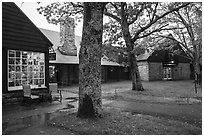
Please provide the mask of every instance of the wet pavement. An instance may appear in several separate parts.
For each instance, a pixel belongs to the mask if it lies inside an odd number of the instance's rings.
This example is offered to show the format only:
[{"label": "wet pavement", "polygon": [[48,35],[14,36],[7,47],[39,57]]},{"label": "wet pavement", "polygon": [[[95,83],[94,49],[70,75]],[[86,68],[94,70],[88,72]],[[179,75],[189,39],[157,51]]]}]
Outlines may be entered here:
[{"label": "wet pavement", "polygon": [[43,102],[39,104],[33,103],[35,104],[27,105],[23,105],[19,103],[15,104],[5,105],[2,106],[2,134],[11,134],[24,129],[45,124],[46,122],[59,114],[58,112],[62,111],[66,111],[70,113],[76,112],[76,110],[78,103],[78,95],[76,94],[71,93],[67,92],[63,92],[63,101],[61,102],[57,101],[53,101],[52,103],[47,102]]},{"label": "wet pavement", "polygon": [[[16,134],[14,135],[21,134],[27,135],[31,134],[33,135],[36,134],[38,135],[43,134],[59,134],[57,135],[64,134],[72,134],[72,132],[70,131],[65,131],[61,129],[57,129],[53,127],[47,126],[46,123],[53,118],[60,115],[60,112],[65,112],[68,114],[77,112],[78,104],[78,94],[76,94],[64,91],[65,92],[62,92],[63,97],[62,102],[57,101],[53,101],[52,103],[47,102],[43,102],[39,104],[34,103],[30,105],[23,105],[19,103],[15,104],[5,105],[3,105],[2,110],[2,133],[3,135],[10,134]],[[103,99],[103,104],[111,102]],[[31,129],[35,129],[34,131]],[[55,129],[54,131],[52,130]]]}]

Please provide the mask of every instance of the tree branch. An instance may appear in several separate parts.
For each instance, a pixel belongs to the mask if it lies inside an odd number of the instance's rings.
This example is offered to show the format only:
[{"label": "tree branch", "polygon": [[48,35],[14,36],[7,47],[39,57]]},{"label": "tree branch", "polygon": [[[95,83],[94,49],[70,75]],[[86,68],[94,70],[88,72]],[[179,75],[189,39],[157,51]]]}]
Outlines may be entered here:
[{"label": "tree branch", "polygon": [[109,3],[117,10],[118,10],[118,7],[116,6],[117,5],[112,2]]},{"label": "tree branch", "polygon": [[128,22],[128,26],[134,23],[138,18],[140,14],[144,9],[145,5],[144,7],[145,3],[143,3],[140,10],[137,12],[135,18],[132,19],[132,21]]},{"label": "tree branch", "polygon": [[132,40],[134,43],[136,41],[140,33],[147,29],[148,28],[153,24],[162,18],[171,13],[175,11],[177,11],[182,8],[185,7],[191,3],[186,3],[188,4],[184,4],[167,12],[161,15],[162,16],[157,16],[157,18],[156,18],[151,22],[150,22],[144,27],[137,31],[135,35]]},{"label": "tree branch", "polygon": [[156,14],[157,9],[158,5],[158,2],[157,2],[154,9],[152,16],[152,19],[149,21],[152,22]]},{"label": "tree branch", "polygon": [[121,23],[121,19],[115,15],[112,14],[108,12],[106,8],[105,7],[104,14],[104,15],[108,16],[114,19],[120,23]]},{"label": "tree branch", "polygon": [[[172,37],[169,37],[169,36],[160,35],[160,37],[164,37],[164,38],[167,38],[176,41],[180,44],[181,47],[183,47],[181,48],[183,50],[183,52],[185,52],[190,58],[193,59],[193,52],[187,47],[187,45],[184,44],[181,42]],[[184,50],[184,49],[186,49]],[[186,50],[186,51],[185,51]]]},{"label": "tree branch", "polygon": [[73,7],[85,8],[84,7],[83,5],[76,4],[72,2],[70,2]]}]

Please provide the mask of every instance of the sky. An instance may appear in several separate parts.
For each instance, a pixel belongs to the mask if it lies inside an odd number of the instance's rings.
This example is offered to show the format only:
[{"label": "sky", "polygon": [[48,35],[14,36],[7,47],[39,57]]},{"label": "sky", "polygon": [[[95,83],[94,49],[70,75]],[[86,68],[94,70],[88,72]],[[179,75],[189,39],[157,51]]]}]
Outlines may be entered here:
[{"label": "sky", "polygon": [[[37,8],[38,7],[39,7],[37,3],[35,2],[24,2],[22,5],[22,2],[15,2],[15,3],[26,15],[38,28],[42,28],[50,30],[58,31],[58,32],[60,31],[60,27],[59,25],[49,24],[46,19],[45,16],[42,15],[38,13]],[[78,25],[75,27],[75,35],[82,36],[82,22],[76,24]],[[46,4],[50,4],[48,3],[43,3]]]}]

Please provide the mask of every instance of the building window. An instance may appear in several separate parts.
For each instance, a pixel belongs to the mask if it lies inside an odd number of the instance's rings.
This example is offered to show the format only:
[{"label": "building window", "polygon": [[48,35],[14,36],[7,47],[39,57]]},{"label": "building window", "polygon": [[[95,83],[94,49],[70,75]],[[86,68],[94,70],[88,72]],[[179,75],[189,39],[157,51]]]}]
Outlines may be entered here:
[{"label": "building window", "polygon": [[41,87],[45,86],[45,68],[44,53],[34,52],[27,51],[13,50],[8,50],[8,90],[17,90],[22,89],[22,85],[25,84],[30,84],[32,89],[33,88]]}]

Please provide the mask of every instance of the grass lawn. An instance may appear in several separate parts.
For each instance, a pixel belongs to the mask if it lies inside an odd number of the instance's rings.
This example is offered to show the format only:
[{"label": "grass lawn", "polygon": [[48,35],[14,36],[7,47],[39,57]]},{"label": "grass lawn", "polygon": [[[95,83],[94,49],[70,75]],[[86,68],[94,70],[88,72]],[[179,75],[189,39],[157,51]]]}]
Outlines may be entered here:
[{"label": "grass lawn", "polygon": [[[195,94],[194,89],[194,85],[193,80],[187,80],[185,81],[153,81],[149,82],[143,81],[142,83],[145,90],[142,92],[138,92],[146,95],[150,96],[167,97],[201,97],[202,95],[202,91],[201,86],[198,86],[198,94]],[[116,92],[123,92],[130,91],[132,86],[132,85],[131,81],[122,81],[118,82],[114,82],[106,83],[102,83],[102,95],[109,94],[114,94],[116,89]],[[70,87],[65,87],[65,91],[66,90],[70,92],[78,94],[78,86],[72,86]],[[136,91],[135,91],[135,92],[139,93]],[[134,92],[133,90],[132,92]]]},{"label": "grass lawn", "polygon": [[[183,135],[202,134],[202,127],[194,125],[181,120],[168,119],[168,117],[163,117],[152,115],[147,115],[128,112],[121,111],[121,110],[114,107],[109,107],[112,105],[107,105],[109,106],[104,106],[104,114],[102,118],[96,119],[92,119],[78,118],[75,113],[67,115],[64,111],[60,117],[56,117],[47,125],[67,130],[69,130],[74,134],[87,135],[91,134],[98,135],[117,135],[115,134],[122,135],[174,135],[176,134]],[[166,81],[144,82],[143,83],[145,90],[141,92],[131,90],[131,81],[114,82],[102,84],[102,98],[114,101],[117,107],[117,103],[121,101],[131,102],[135,102],[141,101],[151,108],[152,103],[159,103],[160,107],[165,107],[165,105],[180,105],[174,109],[177,109],[184,104],[186,112],[189,110],[195,110],[189,108],[194,106],[186,106],[187,105],[185,101],[186,98],[195,98],[201,101],[202,97],[202,91],[201,87],[198,87],[198,94],[195,94],[194,89],[194,85],[193,81],[189,80],[187,81]],[[78,87],[77,86],[73,87],[69,87],[68,92],[78,93]],[[176,111],[174,115],[182,115],[184,114]],[[193,112],[191,112],[193,116],[195,112],[200,112],[200,110]],[[200,102],[196,105],[202,105]],[[181,101],[182,97],[184,100]]]},{"label": "grass lawn", "polygon": [[76,117],[76,113],[70,114],[66,114],[65,112],[61,112],[60,116],[53,119],[53,120],[49,121],[48,125],[62,130],[68,130],[72,132],[71,134],[82,135],[185,135],[202,134],[202,129],[194,126],[187,123],[180,122],[178,121],[170,120],[158,117],[154,117],[149,115],[143,115],[139,114],[133,115],[131,113],[127,112],[122,112],[118,109],[113,108],[109,107],[105,107],[104,110],[103,117],[101,118],[96,119],[84,118],[80,118]]}]

